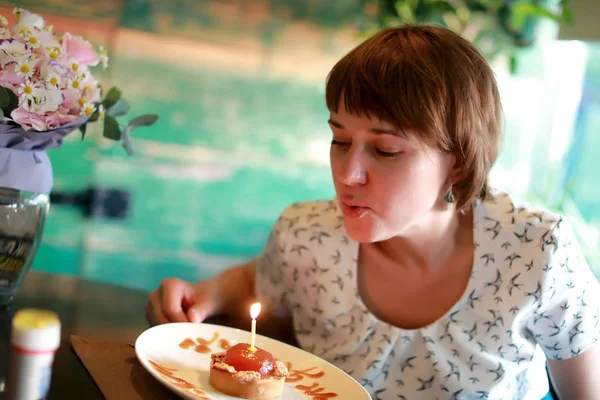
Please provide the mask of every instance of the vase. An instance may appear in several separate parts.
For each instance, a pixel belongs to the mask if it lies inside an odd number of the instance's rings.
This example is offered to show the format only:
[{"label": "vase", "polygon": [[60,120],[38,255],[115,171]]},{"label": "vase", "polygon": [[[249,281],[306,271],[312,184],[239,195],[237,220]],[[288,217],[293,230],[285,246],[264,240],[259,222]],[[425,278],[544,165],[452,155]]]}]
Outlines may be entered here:
[{"label": "vase", "polygon": [[0,187],[0,305],[7,305],[11,303],[21,283],[30,269],[39,246],[43,231],[45,222],[49,207],[49,199],[47,195],[18,190],[10,188]]}]

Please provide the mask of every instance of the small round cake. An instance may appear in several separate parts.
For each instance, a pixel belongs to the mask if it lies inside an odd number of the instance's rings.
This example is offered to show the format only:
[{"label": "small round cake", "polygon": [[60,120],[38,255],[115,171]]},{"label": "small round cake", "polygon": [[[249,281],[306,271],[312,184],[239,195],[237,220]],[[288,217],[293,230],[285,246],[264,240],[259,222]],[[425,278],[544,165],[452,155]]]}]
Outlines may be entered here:
[{"label": "small round cake", "polygon": [[288,372],[286,366],[280,361],[275,359],[271,353],[260,348],[250,349],[250,345],[246,343],[238,343],[225,352],[216,353],[211,355],[210,373],[209,382],[216,390],[228,395],[250,400],[272,400],[281,396]]}]

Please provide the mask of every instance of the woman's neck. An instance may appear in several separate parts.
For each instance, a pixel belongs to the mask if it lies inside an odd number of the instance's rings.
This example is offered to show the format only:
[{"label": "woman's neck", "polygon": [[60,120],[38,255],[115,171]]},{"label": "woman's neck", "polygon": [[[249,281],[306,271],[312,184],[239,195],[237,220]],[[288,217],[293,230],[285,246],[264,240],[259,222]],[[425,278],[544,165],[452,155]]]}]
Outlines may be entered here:
[{"label": "woman's neck", "polygon": [[399,235],[384,241],[373,244],[378,247],[395,263],[401,264],[405,267],[432,270],[445,265],[459,252],[473,247],[473,213],[472,209],[464,213],[457,212],[455,209],[433,210],[421,218]]}]

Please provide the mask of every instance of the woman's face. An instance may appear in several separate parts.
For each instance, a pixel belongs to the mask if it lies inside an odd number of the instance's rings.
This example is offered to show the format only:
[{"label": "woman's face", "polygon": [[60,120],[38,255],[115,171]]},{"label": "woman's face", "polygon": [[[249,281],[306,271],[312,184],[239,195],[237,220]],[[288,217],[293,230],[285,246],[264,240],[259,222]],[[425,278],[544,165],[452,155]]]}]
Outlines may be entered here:
[{"label": "woman's face", "polygon": [[418,142],[415,135],[408,131],[408,137],[392,125],[375,117],[359,116],[348,113],[342,102],[337,113],[331,112],[329,123],[333,133],[333,139],[330,151],[331,168],[338,201],[343,212],[345,228],[352,239],[364,243],[383,241],[395,236],[409,234],[413,230],[422,230],[432,219],[434,212],[445,208],[443,197],[449,186],[449,177],[454,164],[454,156],[431,148]]}]

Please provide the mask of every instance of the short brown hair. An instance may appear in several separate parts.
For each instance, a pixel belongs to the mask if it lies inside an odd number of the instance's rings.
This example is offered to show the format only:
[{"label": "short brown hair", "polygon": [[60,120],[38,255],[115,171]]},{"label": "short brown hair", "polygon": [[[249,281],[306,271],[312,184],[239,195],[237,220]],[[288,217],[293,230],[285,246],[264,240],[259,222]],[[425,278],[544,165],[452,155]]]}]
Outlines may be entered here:
[{"label": "short brown hair", "polygon": [[423,143],[446,152],[454,153],[463,170],[462,179],[454,184],[453,189],[457,199],[457,208],[462,211],[470,206],[475,198],[485,199],[488,189],[487,177],[498,154],[501,136],[501,105],[494,73],[486,61],[471,43],[447,29],[434,26],[414,26],[410,25],[381,31],[361,44],[341,59],[334,67],[328,76],[326,88],[326,102],[330,111],[337,112],[342,98],[348,113],[374,115],[395,125],[398,129],[415,131]]}]

